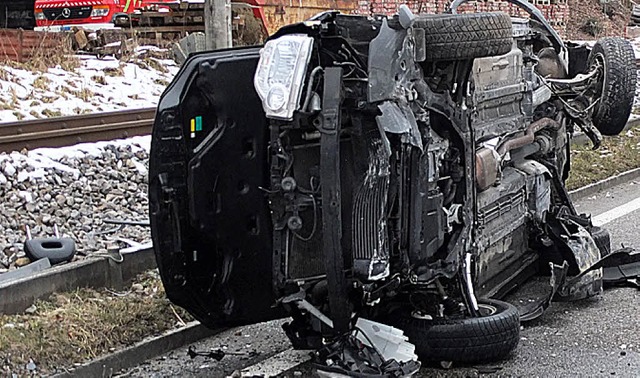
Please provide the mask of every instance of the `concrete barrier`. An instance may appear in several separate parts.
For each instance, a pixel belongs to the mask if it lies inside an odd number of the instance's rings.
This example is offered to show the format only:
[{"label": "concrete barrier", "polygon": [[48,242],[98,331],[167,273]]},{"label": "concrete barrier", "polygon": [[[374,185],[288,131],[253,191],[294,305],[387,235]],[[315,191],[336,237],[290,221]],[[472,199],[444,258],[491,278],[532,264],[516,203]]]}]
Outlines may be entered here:
[{"label": "concrete barrier", "polygon": [[135,252],[123,254],[123,259],[120,264],[109,258],[92,258],[50,268],[43,271],[37,272],[30,276],[0,283],[0,314],[13,314],[20,313],[33,304],[34,300],[47,298],[53,293],[73,290],[84,287],[91,288],[98,288],[107,287],[117,289],[121,289],[137,275],[142,272],[156,267],[155,256],[152,248],[146,248]]}]

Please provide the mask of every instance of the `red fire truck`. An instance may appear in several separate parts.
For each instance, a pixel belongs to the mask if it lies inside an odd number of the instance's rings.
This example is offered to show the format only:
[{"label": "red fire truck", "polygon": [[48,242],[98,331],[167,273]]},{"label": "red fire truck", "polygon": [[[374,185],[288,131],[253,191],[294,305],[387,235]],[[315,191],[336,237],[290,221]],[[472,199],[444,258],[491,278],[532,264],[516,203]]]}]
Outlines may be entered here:
[{"label": "red fire truck", "polygon": [[147,8],[161,8],[162,3],[169,3],[176,2],[176,0],[36,0],[34,12],[37,26],[36,30],[40,29],[59,30],[65,30],[74,27],[80,27],[93,30],[108,28],[113,28],[114,17],[119,14],[130,14],[137,10]]}]

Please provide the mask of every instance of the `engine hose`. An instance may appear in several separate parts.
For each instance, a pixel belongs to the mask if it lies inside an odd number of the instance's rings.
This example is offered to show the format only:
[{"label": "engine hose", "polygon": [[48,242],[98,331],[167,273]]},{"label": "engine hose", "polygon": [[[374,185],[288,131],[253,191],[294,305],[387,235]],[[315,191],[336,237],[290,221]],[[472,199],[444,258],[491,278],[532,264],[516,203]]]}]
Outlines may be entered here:
[{"label": "engine hose", "polygon": [[536,133],[548,127],[553,127],[556,129],[560,129],[560,124],[556,121],[550,118],[543,118],[530,124],[525,131],[524,135],[510,139],[503,143],[497,150],[497,152],[502,160],[509,151],[534,143],[535,138],[535,133]]}]

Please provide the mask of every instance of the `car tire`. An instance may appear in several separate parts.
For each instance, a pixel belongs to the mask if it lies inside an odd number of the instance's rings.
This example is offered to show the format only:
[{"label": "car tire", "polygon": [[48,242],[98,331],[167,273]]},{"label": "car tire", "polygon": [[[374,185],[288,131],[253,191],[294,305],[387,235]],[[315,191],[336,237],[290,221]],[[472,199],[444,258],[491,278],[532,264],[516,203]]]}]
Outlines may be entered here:
[{"label": "car tire", "polygon": [[604,135],[618,135],[624,128],[629,118],[633,106],[636,89],[636,82],[637,78],[635,54],[630,42],[624,39],[616,37],[607,37],[597,41],[588,57],[588,67],[592,66],[598,57],[604,62],[604,79],[600,101],[595,107],[592,117],[593,125]]},{"label": "car tire", "polygon": [[609,232],[605,229],[594,225],[591,229],[591,234],[601,254],[601,258],[606,256],[611,253],[611,247],[610,236]]},{"label": "car tire", "polygon": [[475,13],[473,14],[449,14],[427,15],[418,16],[413,26],[425,29],[426,61],[466,60],[483,57],[507,54],[512,48],[513,43],[511,18],[505,13]]},{"label": "car tire", "polygon": [[508,356],[516,347],[519,341],[520,323],[518,310],[511,304],[496,300],[484,299],[479,301],[479,306],[496,310],[489,315],[475,318],[451,319],[420,319],[406,312],[394,317],[393,325],[403,330],[405,334],[416,347],[416,353],[422,362],[438,362],[471,363],[500,360]]}]

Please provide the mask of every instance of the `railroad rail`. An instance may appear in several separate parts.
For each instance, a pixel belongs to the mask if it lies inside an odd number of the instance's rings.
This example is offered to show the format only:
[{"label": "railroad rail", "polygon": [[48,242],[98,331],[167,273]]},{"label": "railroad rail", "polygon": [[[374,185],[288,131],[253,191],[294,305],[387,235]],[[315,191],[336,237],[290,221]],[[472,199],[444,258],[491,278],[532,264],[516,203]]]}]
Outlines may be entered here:
[{"label": "railroad rail", "polygon": [[73,145],[78,143],[104,141],[150,134],[155,114],[155,108],[141,109],[99,113],[14,122],[10,123],[0,123],[0,152],[6,152],[19,151],[25,148],[29,150],[44,147],[60,147]]},{"label": "railroad rail", "polygon": [[[155,108],[141,109],[98,113],[75,116],[70,116],[5,123],[0,123],[0,152],[6,152],[19,151],[25,148],[29,150],[42,147],[61,147],[86,142],[106,141],[116,139],[150,134],[155,114]],[[640,70],[640,59],[636,59],[636,65]]]}]

